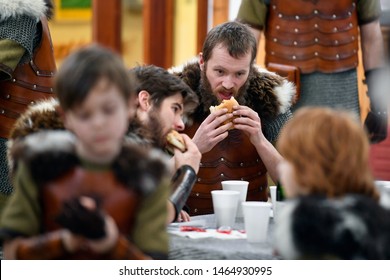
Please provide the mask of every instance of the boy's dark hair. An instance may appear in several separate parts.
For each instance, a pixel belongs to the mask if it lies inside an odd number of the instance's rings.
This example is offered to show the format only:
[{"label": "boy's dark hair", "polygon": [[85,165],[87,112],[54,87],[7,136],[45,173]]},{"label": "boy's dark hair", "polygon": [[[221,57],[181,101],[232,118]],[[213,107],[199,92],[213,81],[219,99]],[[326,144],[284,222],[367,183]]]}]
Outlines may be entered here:
[{"label": "boy's dark hair", "polygon": [[55,82],[55,92],[57,95],[61,106],[64,111],[72,109],[76,106],[81,104],[86,98],[93,87],[97,84],[100,79],[104,78],[117,87],[127,101],[134,93],[133,83],[129,74],[121,58],[111,50],[96,44],[94,44],[76,51],[67,57],[64,61],[56,75]]},{"label": "boy's dark hair", "polygon": [[163,100],[168,97],[176,94],[180,92],[183,98],[184,108],[185,113],[190,113],[198,106],[198,100],[197,96],[185,82],[173,74],[169,73],[166,69],[153,65],[146,65],[144,66],[137,66],[130,70],[130,72],[135,82],[135,88],[137,93],[143,90],[147,91],[150,95],[150,100],[153,105],[159,108]]},{"label": "boy's dark hair", "polygon": [[238,58],[250,52],[251,54],[251,59],[252,63],[255,59],[257,54],[257,44],[256,39],[248,27],[244,24],[234,21],[221,24],[215,27],[209,31],[205,39],[202,50],[202,55],[205,62],[206,62],[211,58],[212,52],[217,45],[221,44],[226,47],[230,55],[235,58]]}]

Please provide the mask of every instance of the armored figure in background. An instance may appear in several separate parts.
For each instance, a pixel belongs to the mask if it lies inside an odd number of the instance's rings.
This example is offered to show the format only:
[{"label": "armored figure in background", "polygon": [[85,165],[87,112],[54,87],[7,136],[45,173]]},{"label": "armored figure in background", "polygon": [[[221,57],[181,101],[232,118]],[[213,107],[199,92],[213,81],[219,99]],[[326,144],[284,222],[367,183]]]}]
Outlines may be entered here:
[{"label": "armored figure in background", "polygon": [[6,157],[6,144],[11,129],[14,123],[20,114],[24,112],[28,105],[33,103],[40,99],[51,97],[54,95],[52,86],[53,78],[56,68],[54,57],[52,44],[47,21],[51,18],[53,5],[51,0],[0,0],[0,214],[4,201],[12,191],[8,175],[8,171]]}]

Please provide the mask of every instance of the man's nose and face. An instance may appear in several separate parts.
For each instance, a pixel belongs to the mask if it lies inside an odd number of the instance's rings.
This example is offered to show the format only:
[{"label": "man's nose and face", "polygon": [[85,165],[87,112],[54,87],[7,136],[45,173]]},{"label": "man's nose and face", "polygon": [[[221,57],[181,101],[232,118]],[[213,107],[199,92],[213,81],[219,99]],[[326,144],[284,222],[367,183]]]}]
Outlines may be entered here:
[{"label": "man's nose and face", "polygon": [[232,57],[224,46],[218,44],[214,49],[210,58],[206,64],[201,57],[200,64],[201,69],[206,72],[206,76],[210,84],[213,93],[219,101],[226,99],[230,99],[232,96],[237,97],[237,93],[247,80],[250,72],[251,60],[251,54],[248,53],[238,58]]}]

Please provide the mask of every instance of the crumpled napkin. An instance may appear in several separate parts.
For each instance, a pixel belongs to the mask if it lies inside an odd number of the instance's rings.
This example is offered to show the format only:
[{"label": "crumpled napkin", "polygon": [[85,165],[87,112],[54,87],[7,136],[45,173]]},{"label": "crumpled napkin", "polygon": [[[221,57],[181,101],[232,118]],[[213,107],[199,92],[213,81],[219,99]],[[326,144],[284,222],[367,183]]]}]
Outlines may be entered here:
[{"label": "crumpled napkin", "polygon": [[194,221],[179,223],[171,223],[168,227],[168,232],[176,235],[196,239],[203,238],[207,238],[230,239],[246,239],[246,233],[236,230],[232,230],[228,233],[223,233],[219,232],[215,229],[204,229],[204,231],[180,231],[180,227],[184,226],[195,227],[199,227],[201,230],[206,225],[206,221],[202,220],[192,220]]},{"label": "crumpled napkin", "polygon": [[245,239],[247,238],[246,234],[236,230],[233,230],[229,233],[221,233],[216,231],[218,230],[214,229],[206,229],[206,231],[204,232],[190,231],[182,231],[178,230],[172,231],[168,231],[172,234],[173,234],[194,239],[205,238],[209,238],[228,239]]}]

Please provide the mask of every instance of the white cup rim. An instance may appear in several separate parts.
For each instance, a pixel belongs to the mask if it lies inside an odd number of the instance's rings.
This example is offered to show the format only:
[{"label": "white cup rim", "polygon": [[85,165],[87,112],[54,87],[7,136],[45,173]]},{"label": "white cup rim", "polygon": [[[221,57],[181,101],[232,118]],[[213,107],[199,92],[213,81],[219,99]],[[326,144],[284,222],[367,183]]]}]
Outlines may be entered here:
[{"label": "white cup rim", "polygon": [[249,183],[249,181],[241,180],[223,180],[225,181],[221,181],[221,183]]},{"label": "white cup rim", "polygon": [[272,203],[271,202],[261,201],[245,201],[240,204],[243,206],[245,206],[243,205],[250,207],[271,207],[272,205]]},{"label": "white cup rim", "polygon": [[240,192],[239,191],[229,190],[213,190],[212,189],[211,194],[216,193],[214,194],[230,195],[236,195],[238,194],[239,196]]}]

